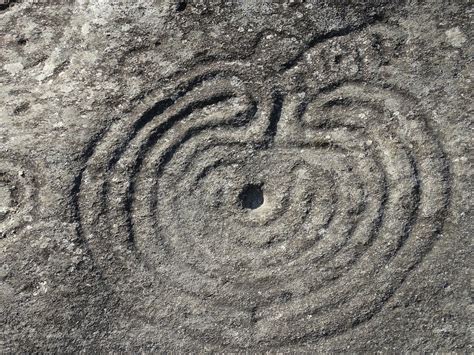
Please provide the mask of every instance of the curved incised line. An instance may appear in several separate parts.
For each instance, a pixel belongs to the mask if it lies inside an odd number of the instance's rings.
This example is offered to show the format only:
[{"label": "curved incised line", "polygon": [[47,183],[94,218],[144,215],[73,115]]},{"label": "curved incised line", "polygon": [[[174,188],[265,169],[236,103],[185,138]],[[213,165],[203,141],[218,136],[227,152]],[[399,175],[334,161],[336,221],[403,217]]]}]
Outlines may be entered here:
[{"label": "curved incised line", "polygon": [[[203,101],[198,105],[193,107],[189,107],[183,110],[155,129],[142,146],[141,152],[139,155],[140,158],[136,160],[132,168],[132,177],[138,173],[147,154],[147,151],[151,149],[164,133],[168,130],[175,124],[191,113],[196,107],[203,108],[227,100],[231,96],[220,96]],[[173,145],[165,150],[161,155],[160,164],[155,171],[157,179],[162,173],[164,168],[177,151],[178,147],[198,133],[202,131],[222,126],[222,123],[211,123],[189,129],[181,139]],[[134,248],[133,225],[130,212],[135,188],[136,178],[132,178],[127,190],[126,197],[127,227],[129,238],[129,246]],[[246,125],[254,116],[257,111],[257,105],[255,101],[243,114],[239,112],[231,122],[224,125],[237,127]],[[152,208],[156,208],[157,201],[152,196]]]}]

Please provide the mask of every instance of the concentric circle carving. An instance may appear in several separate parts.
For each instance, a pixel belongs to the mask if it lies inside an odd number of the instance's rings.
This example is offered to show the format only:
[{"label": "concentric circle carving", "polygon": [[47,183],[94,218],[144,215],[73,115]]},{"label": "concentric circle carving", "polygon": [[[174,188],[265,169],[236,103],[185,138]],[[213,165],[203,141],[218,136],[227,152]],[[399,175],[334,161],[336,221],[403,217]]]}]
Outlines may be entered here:
[{"label": "concentric circle carving", "polygon": [[189,336],[203,342],[245,347],[256,343],[276,346],[284,342],[300,342],[342,332],[370,318],[379,311],[428,252],[441,232],[449,198],[449,168],[441,145],[429,125],[429,113],[422,111],[416,99],[402,89],[346,79],[321,88],[298,88],[287,91],[264,86],[248,88],[252,70],[216,66],[212,69],[190,74],[172,89],[151,98],[110,128],[93,147],[77,185],[77,205],[82,231],[96,259],[118,294],[136,298],[136,310],[160,331],[161,326],[175,329],[177,336]]}]

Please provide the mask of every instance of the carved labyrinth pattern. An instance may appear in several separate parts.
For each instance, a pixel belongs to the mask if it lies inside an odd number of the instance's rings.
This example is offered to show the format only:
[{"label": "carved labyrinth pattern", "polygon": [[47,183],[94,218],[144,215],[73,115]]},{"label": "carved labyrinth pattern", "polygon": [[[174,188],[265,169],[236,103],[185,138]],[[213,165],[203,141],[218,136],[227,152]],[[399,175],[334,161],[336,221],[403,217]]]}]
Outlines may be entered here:
[{"label": "carved labyrinth pattern", "polygon": [[223,65],[190,75],[179,83],[174,90],[144,103],[127,119],[119,121],[100,137],[89,151],[87,165],[77,182],[77,205],[82,231],[96,259],[118,292],[136,298],[138,312],[156,324],[156,333],[165,325],[202,341],[244,347],[257,343],[275,345],[342,332],[373,316],[399,287],[409,273],[424,257],[441,231],[449,198],[449,167],[441,147],[414,99],[401,90],[385,88],[358,81],[346,81],[323,87],[283,93],[263,87],[248,89],[245,65],[235,70]]},{"label": "carved labyrinth pattern", "polygon": [[31,220],[33,215],[36,204],[37,189],[34,179],[30,177],[29,173],[15,163],[6,160],[0,159],[0,238],[4,238],[8,232],[20,227]]}]

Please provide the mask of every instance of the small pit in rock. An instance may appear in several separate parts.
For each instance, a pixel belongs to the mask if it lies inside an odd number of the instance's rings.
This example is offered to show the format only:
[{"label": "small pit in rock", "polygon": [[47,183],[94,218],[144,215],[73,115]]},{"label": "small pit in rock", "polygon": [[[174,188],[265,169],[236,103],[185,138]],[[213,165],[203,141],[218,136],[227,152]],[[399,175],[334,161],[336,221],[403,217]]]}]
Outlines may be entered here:
[{"label": "small pit in rock", "polygon": [[243,209],[249,209],[253,210],[259,208],[264,202],[264,195],[261,183],[260,185],[254,184],[249,184],[244,187],[239,195],[239,200]]}]

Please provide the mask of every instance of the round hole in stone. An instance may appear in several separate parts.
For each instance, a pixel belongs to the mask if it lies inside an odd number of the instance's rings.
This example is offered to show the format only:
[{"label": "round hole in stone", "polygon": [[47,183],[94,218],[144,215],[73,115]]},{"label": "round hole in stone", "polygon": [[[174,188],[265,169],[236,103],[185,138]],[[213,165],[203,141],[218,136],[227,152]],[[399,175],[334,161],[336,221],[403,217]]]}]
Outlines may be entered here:
[{"label": "round hole in stone", "polygon": [[241,204],[244,209],[249,209],[253,210],[259,208],[264,202],[264,196],[262,188],[263,184],[249,184],[244,187],[239,195],[239,199]]},{"label": "round hole in stone", "polygon": [[187,1],[183,0],[179,1],[176,5],[176,10],[177,12],[181,12],[185,10],[187,6]]}]

